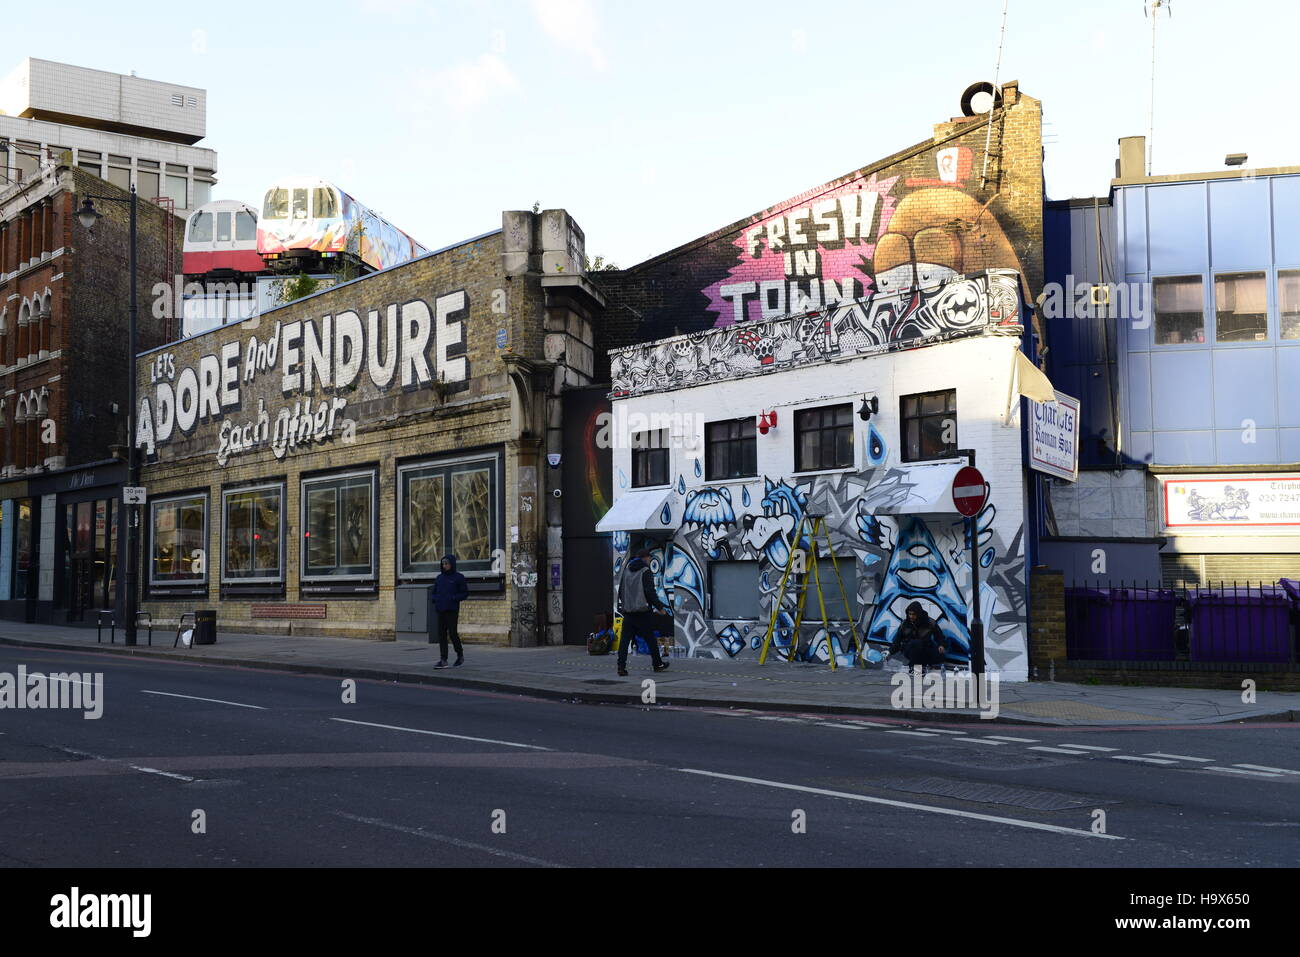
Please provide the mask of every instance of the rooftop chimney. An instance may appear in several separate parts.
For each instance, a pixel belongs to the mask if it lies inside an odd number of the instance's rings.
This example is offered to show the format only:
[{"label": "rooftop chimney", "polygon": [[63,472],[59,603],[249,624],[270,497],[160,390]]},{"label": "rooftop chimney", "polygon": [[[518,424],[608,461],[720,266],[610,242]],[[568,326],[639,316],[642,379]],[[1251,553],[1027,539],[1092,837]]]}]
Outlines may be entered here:
[{"label": "rooftop chimney", "polygon": [[1225,165],[1231,167],[1244,166],[1248,158],[1248,154],[1244,153],[1228,154],[1225,158]]},{"label": "rooftop chimney", "polygon": [[1119,157],[1116,164],[1116,178],[1123,180],[1141,178],[1145,175],[1146,136],[1131,136],[1119,138]]}]

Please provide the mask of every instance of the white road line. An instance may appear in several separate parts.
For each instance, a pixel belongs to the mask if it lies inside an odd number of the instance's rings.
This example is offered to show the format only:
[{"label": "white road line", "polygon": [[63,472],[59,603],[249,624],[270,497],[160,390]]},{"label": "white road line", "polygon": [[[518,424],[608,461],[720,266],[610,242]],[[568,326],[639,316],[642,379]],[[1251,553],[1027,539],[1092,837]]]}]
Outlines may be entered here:
[{"label": "white road line", "polygon": [[985,736],[991,740],[1015,743],[1037,743],[1039,739],[1029,739],[1017,737],[1001,736]]},{"label": "white road line", "polygon": [[931,737],[938,736],[930,732],[924,732],[900,730],[889,730],[884,733],[889,733],[913,736]]},{"label": "white road line", "polygon": [[891,725],[882,723],[863,720],[851,719],[847,719],[845,723],[865,728],[877,728],[888,729],[892,727]]},{"label": "white road line", "polygon": [[1111,759],[1124,761],[1145,763],[1159,765],[1169,765],[1177,763],[1172,760],[1145,757],[1141,757],[1122,755],[1110,755]]},{"label": "white road line", "polygon": [[329,719],[341,723],[390,730],[407,732],[452,739],[481,743],[493,744],[517,748],[541,751],[550,751],[554,749],[526,744],[446,733],[433,731],[380,724],[337,718]]},{"label": "white road line", "polygon": [[939,734],[958,735],[964,736],[968,734],[968,732],[942,729],[930,729],[931,733]]},{"label": "white road line", "polygon": [[1085,751],[1102,752],[1116,752],[1121,749],[1104,747],[1083,745],[1068,743],[1064,743],[1061,747],[1081,750]]},{"label": "white road line", "polygon": [[1213,770],[1242,775],[1270,778],[1280,778],[1285,776],[1281,774],[1241,769],[1233,767],[1211,766],[1204,768],[1204,770]]},{"label": "white road line", "polygon": [[199,779],[179,774],[164,771],[156,769],[133,765],[128,765],[131,769],[146,773],[158,775],[187,782],[193,782]]},{"label": "white road line", "polygon": [[1027,750],[1051,753],[1077,755],[1086,755],[1089,753],[1085,751],[1039,746],[1029,748]]},{"label": "white road line", "polygon": [[1147,757],[1166,758],[1176,760],[1204,763],[1213,763],[1214,759],[1210,759],[1198,757],[1171,754],[1156,752],[1147,753]]},{"label": "white road line", "polygon": [[806,719],[780,716],[759,716],[756,720],[772,721],[786,723],[804,723]]},{"label": "white road line", "polygon": [[1090,830],[1081,830],[1037,822],[1001,817],[954,809],[874,797],[853,793],[834,791],[799,785],[694,769],[678,768],[679,772],[726,780],[881,805],[1003,824],[1081,837],[1120,840],[1127,839],[1118,835],[1094,833]]},{"label": "white road line", "polygon": [[977,738],[964,738],[960,740],[964,743],[973,743],[991,746],[1006,746],[1008,742]]},{"label": "white road line", "polygon": [[353,822],[365,824],[428,840],[477,851],[535,866],[554,868],[565,867],[563,865],[509,851],[430,832],[422,829],[395,824],[377,819],[362,817],[342,812],[335,812],[336,816]]},{"label": "white road line", "polygon": [[1300,771],[1264,766],[1259,766],[1251,764],[1235,764],[1234,767],[1239,768],[1288,775],[1300,775]]},{"label": "white road line", "polygon": [[843,723],[827,722],[817,722],[817,726],[827,727],[845,730],[851,730],[858,731],[869,730],[868,728],[857,725]]},{"label": "white road line", "polygon": [[223,700],[156,691],[142,690],[141,693],[151,695],[162,696],[213,703],[217,703],[249,709],[262,710],[268,710],[262,706],[241,703]]},{"label": "white road line", "polygon": [[91,686],[92,682],[68,677],[58,677],[50,675],[47,679],[53,681],[80,684],[84,686]]}]

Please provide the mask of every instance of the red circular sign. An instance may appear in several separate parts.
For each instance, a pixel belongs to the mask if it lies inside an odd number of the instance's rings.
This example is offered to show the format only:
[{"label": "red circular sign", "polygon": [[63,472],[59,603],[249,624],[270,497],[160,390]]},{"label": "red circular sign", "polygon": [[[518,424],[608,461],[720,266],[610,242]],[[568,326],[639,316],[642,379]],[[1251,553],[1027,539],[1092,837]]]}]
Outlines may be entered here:
[{"label": "red circular sign", "polygon": [[983,475],[977,468],[965,467],[958,472],[953,481],[952,498],[957,511],[964,516],[972,517],[979,513],[987,501],[988,487]]}]

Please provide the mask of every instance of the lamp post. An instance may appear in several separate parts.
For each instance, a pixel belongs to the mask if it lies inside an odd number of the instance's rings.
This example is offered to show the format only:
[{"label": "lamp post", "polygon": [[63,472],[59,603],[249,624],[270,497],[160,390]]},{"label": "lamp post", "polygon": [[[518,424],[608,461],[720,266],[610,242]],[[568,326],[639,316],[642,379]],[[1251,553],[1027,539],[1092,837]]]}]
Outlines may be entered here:
[{"label": "lamp post", "polygon": [[[87,230],[91,230],[102,215],[95,209],[93,200],[123,203],[129,205],[129,274],[128,358],[127,447],[128,485],[134,488],[139,486],[139,462],[135,431],[137,396],[135,362],[137,351],[137,216],[138,198],[133,186],[128,199],[98,195],[86,194],[77,213],[78,220]],[[134,503],[127,506],[125,597],[124,620],[123,625],[126,646],[137,645],[137,605],[139,553],[139,505]]]}]

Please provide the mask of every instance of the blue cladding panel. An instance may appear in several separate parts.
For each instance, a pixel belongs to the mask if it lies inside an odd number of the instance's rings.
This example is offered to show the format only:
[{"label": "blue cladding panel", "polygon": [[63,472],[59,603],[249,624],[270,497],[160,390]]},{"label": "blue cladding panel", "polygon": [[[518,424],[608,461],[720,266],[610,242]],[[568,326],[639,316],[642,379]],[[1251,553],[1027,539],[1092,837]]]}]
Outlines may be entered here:
[{"label": "blue cladding panel", "polygon": [[[1212,427],[1213,417],[1212,397],[1215,384],[1212,379],[1211,351],[1199,350],[1159,353],[1151,355],[1151,388],[1153,403],[1153,422],[1155,430],[1174,429],[1207,429]],[[1157,438],[1157,454],[1160,447]]]},{"label": "blue cladding panel", "polygon": [[1285,347],[1277,349],[1277,405],[1282,426],[1300,426],[1300,347]]},{"label": "blue cladding panel", "polygon": [[1210,193],[1212,262],[1216,270],[1239,268],[1261,268],[1269,262],[1271,254],[1269,231],[1269,180],[1225,180],[1210,182],[1209,187]]},{"label": "blue cladding panel", "polygon": [[1117,207],[1122,209],[1124,235],[1124,271],[1131,273],[1147,273],[1145,191],[1142,187],[1119,189],[1116,195]]},{"label": "blue cladding panel", "polygon": [[1252,436],[1239,429],[1237,430],[1225,430],[1216,432],[1217,457],[1219,465],[1237,464],[1241,465],[1256,464],[1276,464],[1278,452],[1277,429],[1260,429],[1253,436],[1254,441],[1248,441]]},{"label": "blue cladding panel", "polygon": [[1129,389],[1126,397],[1125,420],[1130,428],[1140,431],[1148,431],[1152,428],[1150,356],[1145,353],[1135,353],[1128,356],[1128,375]]},{"label": "blue cladding panel", "polygon": [[1215,427],[1221,429],[1240,429],[1244,420],[1252,420],[1258,429],[1276,427],[1276,401],[1274,377],[1275,349],[1233,349],[1214,351],[1214,391]]},{"label": "blue cladding panel", "polygon": [[1201,182],[1182,185],[1156,186],[1147,188],[1150,223],[1150,245],[1151,271],[1153,275],[1165,275],[1203,272],[1207,267],[1207,239],[1208,229],[1205,186]]},{"label": "blue cladding panel", "polygon": [[1276,263],[1280,266],[1300,265],[1300,176],[1288,176],[1273,179],[1273,214]]},{"label": "blue cladding panel", "polygon": [[1291,463],[1300,462],[1300,429],[1280,429],[1279,434],[1280,450],[1279,463]]},{"label": "blue cladding panel", "polygon": [[1117,297],[1116,310],[1119,319],[1117,330],[1121,347],[1130,350],[1149,350],[1152,345],[1154,313],[1151,307],[1146,274],[1129,274],[1126,279],[1123,297]]},{"label": "blue cladding panel", "polygon": [[1153,461],[1153,434],[1147,431],[1129,432],[1127,446],[1124,450],[1124,457],[1130,461],[1147,462]]},{"label": "blue cladding panel", "polygon": [[1211,465],[1216,464],[1214,433],[1209,431],[1188,432],[1157,432],[1154,437],[1154,463],[1160,465]]}]

